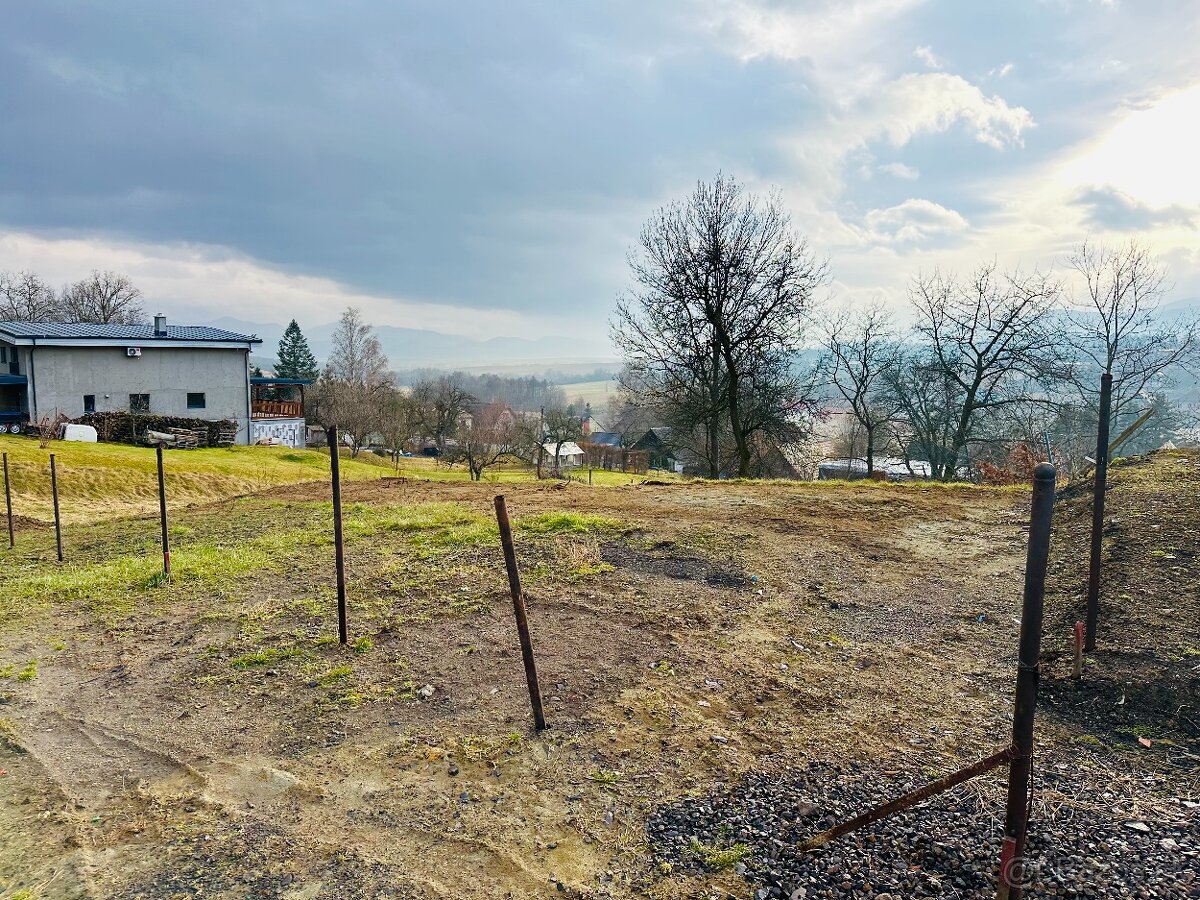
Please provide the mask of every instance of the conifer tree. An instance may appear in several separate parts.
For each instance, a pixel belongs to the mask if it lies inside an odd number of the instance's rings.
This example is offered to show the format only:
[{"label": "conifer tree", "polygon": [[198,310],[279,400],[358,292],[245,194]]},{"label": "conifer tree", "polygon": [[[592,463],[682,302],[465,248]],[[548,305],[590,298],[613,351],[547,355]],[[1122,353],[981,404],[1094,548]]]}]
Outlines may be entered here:
[{"label": "conifer tree", "polygon": [[279,343],[275,375],[281,378],[315,378],[318,373],[317,361],[300,329],[297,321],[292,319]]}]

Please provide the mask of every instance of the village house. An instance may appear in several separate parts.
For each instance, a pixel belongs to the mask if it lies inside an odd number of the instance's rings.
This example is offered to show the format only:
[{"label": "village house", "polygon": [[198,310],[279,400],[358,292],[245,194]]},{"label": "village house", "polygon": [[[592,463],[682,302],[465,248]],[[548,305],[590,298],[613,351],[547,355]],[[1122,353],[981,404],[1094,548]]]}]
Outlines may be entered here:
[{"label": "village house", "polygon": [[278,382],[270,403],[253,398],[248,356],[261,339],[210,327],[169,325],[160,314],[148,325],[0,322],[0,423],[15,433],[27,423],[64,416],[74,419],[89,413],[115,412],[237,422],[237,443],[250,443],[255,440],[256,422],[300,421],[299,442],[303,442],[303,400],[279,401],[280,389],[303,388]]}]

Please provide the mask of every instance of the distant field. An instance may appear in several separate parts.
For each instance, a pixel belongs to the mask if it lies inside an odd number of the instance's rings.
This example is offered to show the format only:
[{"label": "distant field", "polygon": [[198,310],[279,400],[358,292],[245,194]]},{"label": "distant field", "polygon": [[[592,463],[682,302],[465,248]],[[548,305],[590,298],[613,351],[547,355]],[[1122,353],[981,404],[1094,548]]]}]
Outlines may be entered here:
[{"label": "distant field", "polygon": [[618,387],[615,381],[611,379],[559,385],[563,390],[569,403],[581,400],[585,403],[590,403],[597,414],[603,411],[609,399],[617,393]]}]

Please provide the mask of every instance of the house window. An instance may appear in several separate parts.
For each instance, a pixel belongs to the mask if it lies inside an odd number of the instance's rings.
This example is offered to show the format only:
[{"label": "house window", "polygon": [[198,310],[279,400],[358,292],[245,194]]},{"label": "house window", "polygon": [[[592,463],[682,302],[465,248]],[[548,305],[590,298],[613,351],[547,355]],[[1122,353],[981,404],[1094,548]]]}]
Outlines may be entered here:
[{"label": "house window", "polygon": [[84,395],[83,400],[83,405],[84,413],[87,414],[95,413],[96,409],[95,395]]},{"label": "house window", "polygon": [[205,409],[206,405],[206,400],[205,393],[201,392],[189,392],[187,395],[187,409]]},{"label": "house window", "polygon": [[6,346],[0,346],[0,364],[8,363],[8,352]]},{"label": "house window", "polygon": [[147,414],[150,410],[150,394],[129,394],[129,411],[133,414]]}]

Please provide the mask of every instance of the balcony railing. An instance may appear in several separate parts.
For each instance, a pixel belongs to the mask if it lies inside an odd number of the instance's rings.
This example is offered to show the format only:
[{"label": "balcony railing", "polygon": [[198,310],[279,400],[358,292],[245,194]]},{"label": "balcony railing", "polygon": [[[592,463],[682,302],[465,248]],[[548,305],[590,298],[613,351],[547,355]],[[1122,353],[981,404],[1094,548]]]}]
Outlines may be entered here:
[{"label": "balcony railing", "polygon": [[303,403],[299,401],[261,400],[253,400],[251,408],[252,418],[259,419],[268,418],[303,418]]}]

